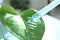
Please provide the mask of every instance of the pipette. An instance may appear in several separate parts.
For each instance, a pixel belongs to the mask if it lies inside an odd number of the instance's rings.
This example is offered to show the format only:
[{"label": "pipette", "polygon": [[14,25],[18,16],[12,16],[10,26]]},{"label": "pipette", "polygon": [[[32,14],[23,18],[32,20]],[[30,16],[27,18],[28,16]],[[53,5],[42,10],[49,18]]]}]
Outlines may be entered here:
[{"label": "pipette", "polygon": [[46,14],[53,9],[60,4],[60,0],[55,0],[49,4],[40,10],[31,17],[28,21],[30,23],[34,22]]}]

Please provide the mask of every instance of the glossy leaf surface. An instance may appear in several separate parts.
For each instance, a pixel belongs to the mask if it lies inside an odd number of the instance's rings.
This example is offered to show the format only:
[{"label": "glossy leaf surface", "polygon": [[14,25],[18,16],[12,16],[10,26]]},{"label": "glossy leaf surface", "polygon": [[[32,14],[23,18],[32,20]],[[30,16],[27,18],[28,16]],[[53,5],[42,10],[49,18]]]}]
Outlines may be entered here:
[{"label": "glossy leaf surface", "polygon": [[21,15],[25,23],[26,27],[26,31],[25,36],[26,34],[26,39],[24,40],[41,40],[45,31],[45,26],[43,21],[42,18],[38,19],[37,21],[32,23],[28,23],[28,21],[27,21],[33,14],[37,12],[35,9],[29,9],[27,10],[21,13],[23,14]]}]

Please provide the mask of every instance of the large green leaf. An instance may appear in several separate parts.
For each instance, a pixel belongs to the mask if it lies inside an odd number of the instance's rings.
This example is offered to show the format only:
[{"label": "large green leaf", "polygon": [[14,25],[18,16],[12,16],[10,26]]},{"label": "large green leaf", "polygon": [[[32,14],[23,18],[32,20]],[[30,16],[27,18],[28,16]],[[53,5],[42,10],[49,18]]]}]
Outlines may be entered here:
[{"label": "large green leaf", "polygon": [[[18,14],[14,8],[10,6],[6,5],[5,5],[1,7],[0,10],[3,10],[1,12],[4,12],[9,13],[15,15],[17,15]],[[3,13],[3,14],[4,14],[5,13]]]},{"label": "large green leaf", "polygon": [[[25,36],[25,32],[26,28],[24,23],[21,17],[19,16],[21,15],[15,15],[12,13],[10,12],[15,10],[14,8],[13,10],[9,8],[12,8],[8,6],[3,6],[0,8],[0,16],[1,14],[0,19],[2,23],[2,25],[3,23],[8,30],[10,32],[17,37],[22,40],[23,40]],[[7,10],[8,9],[10,9],[8,12],[7,11]],[[7,8],[6,7],[8,8],[7,9],[5,9]],[[3,11],[3,9],[4,9],[4,10]]]},{"label": "large green leaf", "polygon": [[28,19],[34,14],[37,12],[35,9],[27,9],[29,10],[24,10],[26,11],[22,12],[21,18],[22,17],[24,21],[26,26],[25,39],[26,40],[41,40],[45,31],[45,26],[43,21],[42,18],[38,19],[36,22],[28,23]]}]

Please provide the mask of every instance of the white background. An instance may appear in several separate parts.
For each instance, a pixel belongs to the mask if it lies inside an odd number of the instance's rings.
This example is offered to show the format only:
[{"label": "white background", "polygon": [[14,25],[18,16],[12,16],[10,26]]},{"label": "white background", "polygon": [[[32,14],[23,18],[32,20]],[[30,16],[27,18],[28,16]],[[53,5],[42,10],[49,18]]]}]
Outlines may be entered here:
[{"label": "white background", "polygon": [[46,14],[43,18],[43,19],[45,23],[45,29],[46,27],[45,32],[45,33],[42,40],[60,40],[60,20],[57,19],[47,15]]}]

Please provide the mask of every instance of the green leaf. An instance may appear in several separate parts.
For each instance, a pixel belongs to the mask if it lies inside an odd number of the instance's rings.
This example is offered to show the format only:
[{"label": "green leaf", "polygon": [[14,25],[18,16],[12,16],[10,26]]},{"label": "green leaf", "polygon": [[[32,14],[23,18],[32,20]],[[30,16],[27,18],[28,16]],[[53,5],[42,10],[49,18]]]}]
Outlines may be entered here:
[{"label": "green leaf", "polygon": [[9,13],[15,15],[17,15],[18,14],[14,8],[10,6],[6,5],[5,7],[5,5],[0,8],[1,12],[4,12]]},{"label": "green leaf", "polygon": [[33,15],[33,14],[37,12],[38,11],[32,8],[31,8],[29,9],[28,9],[24,11],[21,13],[21,18],[22,16],[23,20],[29,20],[27,19]]},{"label": "green leaf", "polygon": [[26,40],[41,40],[44,34],[45,30],[45,26],[42,18],[38,19],[37,21],[32,23],[28,23],[28,21],[29,17],[30,17],[37,12],[37,11],[33,9],[29,9],[23,12],[22,13],[21,17],[22,17],[26,26],[25,39]]},{"label": "green leaf", "polygon": [[[23,40],[23,39],[25,35],[25,30],[26,28],[24,23],[21,17],[19,16],[21,15],[13,15],[12,11],[16,10],[15,9],[11,10],[8,10],[8,7],[10,9],[12,7],[7,6],[2,6],[0,9],[0,16],[1,14],[0,19],[2,23],[3,24],[4,24],[7,29],[7,30],[20,39]],[[7,8],[5,11],[5,7]],[[2,12],[2,10],[3,10],[3,11]],[[8,11],[8,12],[7,13],[7,11]]]}]

